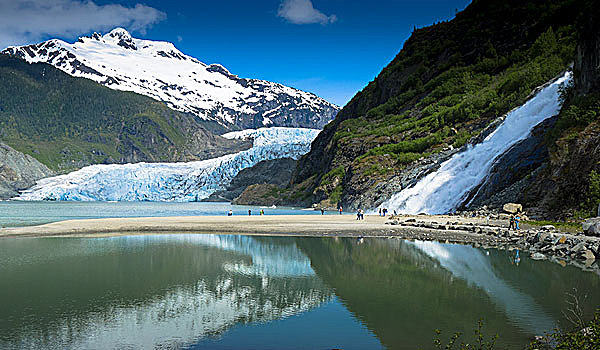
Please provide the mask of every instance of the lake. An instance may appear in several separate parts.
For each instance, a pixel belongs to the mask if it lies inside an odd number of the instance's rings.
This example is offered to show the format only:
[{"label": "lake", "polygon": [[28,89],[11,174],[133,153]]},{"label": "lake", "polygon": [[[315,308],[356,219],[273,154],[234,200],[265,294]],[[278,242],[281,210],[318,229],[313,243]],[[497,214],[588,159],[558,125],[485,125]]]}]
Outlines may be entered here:
[{"label": "lake", "polygon": [[480,317],[485,321],[484,334],[500,334],[498,344],[518,349],[533,336],[562,325],[561,311],[567,307],[565,293],[575,288],[584,298],[584,310],[590,316],[600,299],[600,278],[597,274],[545,261],[535,261],[523,256],[519,265],[514,264],[514,252],[478,249],[469,246],[390,239],[311,238],[187,234],[125,236],[102,238],[17,238],[0,240],[0,349],[136,349],[140,348],[219,349],[406,349],[431,348],[436,329],[442,330],[442,340],[456,331],[464,332],[469,341]]},{"label": "lake", "polygon": [[276,208],[264,207],[231,205],[230,203],[186,202],[86,202],[66,201],[62,202],[46,201],[0,201],[0,227],[14,227],[35,225],[71,219],[85,219],[119,217],[150,217],[185,216],[226,215],[231,208],[234,215],[248,215],[248,210],[252,211],[253,215],[258,215],[261,209],[265,210],[265,215],[297,215],[320,214],[320,211],[308,210],[303,210],[299,208],[280,207]]}]

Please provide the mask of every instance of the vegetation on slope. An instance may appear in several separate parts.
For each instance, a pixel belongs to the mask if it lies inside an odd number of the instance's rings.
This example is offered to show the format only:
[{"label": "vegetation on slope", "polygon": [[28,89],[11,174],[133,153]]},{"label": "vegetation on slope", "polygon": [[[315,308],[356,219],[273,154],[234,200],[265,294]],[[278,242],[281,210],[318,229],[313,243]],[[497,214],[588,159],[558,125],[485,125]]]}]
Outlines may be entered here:
[{"label": "vegetation on slope", "polygon": [[309,182],[316,202],[329,198],[336,189],[323,182],[327,173],[339,167],[345,169],[343,178],[339,178],[342,188],[341,203],[352,192],[363,192],[367,188],[388,180],[408,165],[449,147],[459,147],[478,134],[494,120],[524,102],[534,88],[550,80],[566,69],[573,60],[575,49],[574,21],[580,1],[566,0],[552,2],[531,0],[498,2],[489,0],[475,1],[452,20],[415,30],[395,59],[370,83],[349,102],[316,140],[310,153],[300,161],[293,183]]},{"label": "vegetation on slope", "polygon": [[0,139],[14,148],[37,159],[52,169],[63,172],[94,163],[117,163],[143,161],[179,161],[201,159],[221,154],[229,148],[238,149],[237,142],[223,139],[208,132],[204,123],[191,116],[171,110],[162,103],[134,93],[111,90],[87,79],[73,77],[47,64],[29,64],[17,58],[0,55]]},{"label": "vegetation on slope", "polygon": [[581,9],[582,15],[577,18],[577,53],[574,66],[574,84],[564,89],[561,94],[564,103],[555,126],[547,135],[550,160],[524,194],[524,204],[542,208],[548,217],[579,221],[579,219],[597,215],[600,204],[600,52],[600,22],[600,9],[595,2],[586,1]]}]

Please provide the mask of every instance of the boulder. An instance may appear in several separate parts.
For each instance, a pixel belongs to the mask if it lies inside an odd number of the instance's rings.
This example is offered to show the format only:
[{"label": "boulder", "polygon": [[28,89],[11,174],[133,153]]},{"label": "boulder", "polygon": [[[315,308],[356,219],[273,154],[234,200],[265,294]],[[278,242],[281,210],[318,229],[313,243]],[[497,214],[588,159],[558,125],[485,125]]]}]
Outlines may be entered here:
[{"label": "boulder", "polygon": [[514,214],[518,213],[523,211],[523,208],[521,204],[513,203],[507,203],[503,205],[503,210],[505,213]]},{"label": "boulder", "polygon": [[566,237],[564,236],[560,236],[554,240],[552,244],[555,245],[560,244],[564,244],[566,241]]},{"label": "boulder", "polygon": [[579,252],[584,249],[585,249],[585,242],[581,242],[577,244],[569,249],[570,252]]},{"label": "boulder", "polygon": [[595,217],[597,218],[593,218],[586,220],[583,224],[582,222],[582,227],[585,234],[591,236],[600,236],[600,217]]},{"label": "boulder", "polygon": [[592,261],[596,259],[596,257],[594,253],[589,249],[585,249],[580,253],[580,257],[584,260],[590,260]]},{"label": "boulder", "polygon": [[536,235],[535,242],[544,242],[549,235],[549,234],[544,232],[540,232]]},{"label": "boulder", "polygon": [[536,260],[545,260],[546,258],[547,257],[543,254],[536,252],[532,254],[531,255],[531,259]]}]

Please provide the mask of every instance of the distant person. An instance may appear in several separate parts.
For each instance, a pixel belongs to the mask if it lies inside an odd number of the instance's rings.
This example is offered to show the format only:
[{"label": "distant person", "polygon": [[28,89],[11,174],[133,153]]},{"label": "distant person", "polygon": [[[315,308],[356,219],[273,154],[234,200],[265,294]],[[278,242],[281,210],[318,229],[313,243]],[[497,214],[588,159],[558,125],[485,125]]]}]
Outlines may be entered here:
[{"label": "distant person", "polygon": [[382,216],[382,208],[379,208],[379,216]]},{"label": "distant person", "polygon": [[360,219],[363,220],[364,220],[364,210],[360,209],[359,208],[360,215]]},{"label": "distant person", "polygon": [[339,208],[339,215],[342,215],[343,209],[343,208],[341,205]]},{"label": "distant person", "polygon": [[251,216],[251,209],[248,210],[248,215]]},{"label": "distant person", "polygon": [[231,216],[233,215],[233,214],[232,210],[229,210],[228,214],[226,215]]},{"label": "distant person", "polygon": [[264,215],[264,210],[262,209],[261,208],[260,213],[261,216]]},{"label": "distant person", "polygon": [[324,208],[321,208],[320,210],[322,215],[324,215]]},{"label": "distant person", "polygon": [[357,210],[357,215],[356,220],[360,220],[361,214],[360,209]]},{"label": "distant person", "polygon": [[520,221],[520,215],[518,214],[517,213],[514,219],[515,224],[515,228],[518,232],[520,229],[520,225],[519,227]]},{"label": "distant person", "polygon": [[387,208],[383,208],[383,216],[385,217],[387,215],[388,209]]},{"label": "distant person", "polygon": [[509,219],[509,230],[514,230],[515,228],[515,216],[513,215],[511,215]]},{"label": "distant person", "polygon": [[397,216],[397,212],[395,209],[393,212],[394,217],[395,216]]}]

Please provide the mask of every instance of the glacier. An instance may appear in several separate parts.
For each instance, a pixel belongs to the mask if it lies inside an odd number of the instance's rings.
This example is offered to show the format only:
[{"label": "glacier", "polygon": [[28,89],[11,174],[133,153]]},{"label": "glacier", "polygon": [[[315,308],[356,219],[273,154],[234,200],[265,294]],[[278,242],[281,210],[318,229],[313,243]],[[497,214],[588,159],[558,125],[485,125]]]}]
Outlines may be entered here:
[{"label": "glacier", "polygon": [[470,192],[485,179],[497,158],[518,142],[528,137],[535,126],[558,113],[560,109],[559,87],[572,80],[572,72],[566,72],[565,74],[542,88],[530,99],[524,104],[508,113],[501,124],[479,144],[467,146],[466,150],[457,153],[448,160],[441,164],[440,168],[424,177],[412,187],[406,188],[392,196],[388,201],[384,202],[381,206],[397,210],[399,213],[414,214],[422,213],[433,214],[444,214],[454,210],[463,203]]},{"label": "glacier", "polygon": [[232,132],[221,136],[231,139],[252,139],[253,144],[250,149],[216,158],[201,161],[173,163],[100,164],[88,166],[68,174],[43,179],[38,181],[34,187],[22,192],[15,200],[97,201],[196,201],[207,197],[215,191],[224,189],[241,170],[253,166],[261,161],[288,157],[296,159],[310,150],[311,143],[321,130],[314,129],[273,127]]},{"label": "glacier", "polygon": [[97,33],[87,37],[81,37],[73,44],[55,39],[32,45],[8,47],[0,53],[18,57],[30,63],[48,63],[70,75],[89,79],[115,90],[135,92],[164,102],[170,107],[179,111],[191,113],[203,119],[215,121],[230,130],[275,126],[321,128],[335,117],[339,107],[313,94],[280,84],[263,80],[242,78],[229,72],[226,68],[218,64],[206,64],[179,51],[172,43],[134,38],[124,28],[116,28],[104,35]]}]

